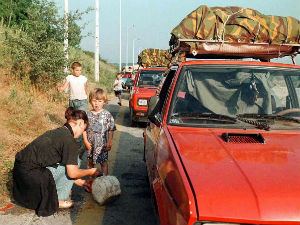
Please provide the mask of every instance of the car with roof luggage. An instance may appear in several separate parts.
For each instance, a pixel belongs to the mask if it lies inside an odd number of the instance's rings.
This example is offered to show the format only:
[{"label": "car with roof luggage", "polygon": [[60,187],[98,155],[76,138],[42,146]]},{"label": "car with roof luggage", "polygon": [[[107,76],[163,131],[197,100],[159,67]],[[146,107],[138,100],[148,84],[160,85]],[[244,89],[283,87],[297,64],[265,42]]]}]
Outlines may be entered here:
[{"label": "car with roof luggage", "polygon": [[[170,43],[171,60],[162,86],[158,94],[151,97],[148,106],[148,116],[149,122],[144,132],[144,158],[147,169],[153,205],[161,225],[276,225],[293,225],[300,224],[300,72],[300,66],[295,64],[294,57],[299,54],[299,45],[300,22],[290,18],[264,16],[255,10],[236,7],[214,7],[200,6],[183,20],[172,32]],[[273,58],[291,57],[292,64],[270,62]],[[277,36],[267,29],[276,26]],[[211,23],[212,29],[208,27],[212,18],[216,18]],[[276,24],[276,20],[285,22]],[[260,31],[256,30],[256,25],[260,27]],[[197,31],[192,36],[191,31]]]}]

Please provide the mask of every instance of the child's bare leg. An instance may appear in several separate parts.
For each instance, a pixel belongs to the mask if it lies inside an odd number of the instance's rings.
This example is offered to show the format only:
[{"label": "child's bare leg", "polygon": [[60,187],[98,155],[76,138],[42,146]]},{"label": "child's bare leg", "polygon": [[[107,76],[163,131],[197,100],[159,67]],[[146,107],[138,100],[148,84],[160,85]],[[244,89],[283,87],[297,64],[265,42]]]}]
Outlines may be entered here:
[{"label": "child's bare leg", "polygon": [[105,162],[101,163],[101,168],[104,176],[107,176],[108,174],[108,164],[106,160]]},{"label": "child's bare leg", "polygon": [[88,159],[87,162],[87,168],[90,169],[94,167],[93,164],[93,160],[92,159]]},{"label": "child's bare leg", "polygon": [[118,97],[120,104],[122,104],[121,99],[121,95],[122,94],[118,95]]},{"label": "child's bare leg", "polygon": [[[87,163],[87,168],[89,169],[94,168],[93,159],[88,158]],[[94,177],[90,176],[88,177],[88,181],[90,181],[94,179],[92,178]]]}]

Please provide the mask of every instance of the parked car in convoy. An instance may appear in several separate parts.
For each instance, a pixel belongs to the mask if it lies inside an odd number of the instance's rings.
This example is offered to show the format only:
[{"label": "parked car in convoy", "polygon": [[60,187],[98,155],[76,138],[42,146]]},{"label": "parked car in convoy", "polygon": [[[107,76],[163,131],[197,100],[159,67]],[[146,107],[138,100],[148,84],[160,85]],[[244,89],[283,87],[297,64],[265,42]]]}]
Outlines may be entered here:
[{"label": "parked car in convoy", "polygon": [[166,72],[166,77],[158,96],[152,96],[149,102],[148,117],[150,121],[144,132],[144,144],[145,158],[153,202],[156,208],[162,225],[239,225],[278,224],[283,225],[300,224],[300,97],[300,67],[296,65],[256,61],[228,60],[203,60],[196,60],[177,62]]},{"label": "parked car in convoy", "polygon": [[132,76],[132,72],[124,72],[126,73],[122,75],[122,86],[123,90],[130,90],[130,88],[133,84]]},{"label": "parked car in convoy", "polygon": [[129,106],[130,112],[130,119],[133,126],[138,122],[147,122],[148,120],[147,116],[148,102],[151,96],[155,95],[157,87],[160,82],[162,75],[167,69],[163,67],[158,67],[154,68],[143,68],[139,70],[135,76],[134,82],[130,92]]}]

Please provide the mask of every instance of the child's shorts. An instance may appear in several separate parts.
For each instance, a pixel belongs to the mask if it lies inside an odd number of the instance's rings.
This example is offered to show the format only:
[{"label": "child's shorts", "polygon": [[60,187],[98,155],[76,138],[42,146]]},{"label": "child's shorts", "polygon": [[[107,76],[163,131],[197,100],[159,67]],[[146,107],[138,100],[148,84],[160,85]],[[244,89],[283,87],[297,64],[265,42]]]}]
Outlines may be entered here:
[{"label": "child's shorts", "polygon": [[69,100],[69,106],[74,108],[76,110],[82,110],[86,111],[87,109],[87,99],[80,100],[76,99],[74,100]]},{"label": "child's shorts", "polygon": [[115,89],[114,94],[115,92],[115,96],[121,95],[122,91],[120,90],[116,91]]}]

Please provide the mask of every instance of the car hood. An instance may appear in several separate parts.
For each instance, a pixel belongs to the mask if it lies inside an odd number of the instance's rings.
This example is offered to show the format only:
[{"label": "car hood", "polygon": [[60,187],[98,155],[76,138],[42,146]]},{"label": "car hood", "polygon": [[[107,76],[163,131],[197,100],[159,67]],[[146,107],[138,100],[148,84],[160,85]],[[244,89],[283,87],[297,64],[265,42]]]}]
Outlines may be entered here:
[{"label": "car hood", "polygon": [[[262,134],[265,140],[265,144],[255,143],[226,143],[222,138],[222,134],[228,132],[233,132],[227,130],[215,129],[168,127],[169,130],[190,181],[195,194],[199,215],[199,219],[216,218],[224,218],[226,222],[235,219],[253,221],[300,221],[300,135],[299,131],[283,131],[256,131]],[[234,133],[256,133],[255,130],[249,131],[239,130],[235,130]]]}]

